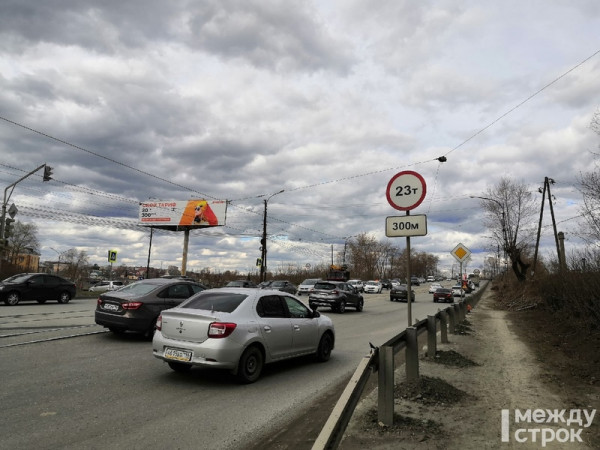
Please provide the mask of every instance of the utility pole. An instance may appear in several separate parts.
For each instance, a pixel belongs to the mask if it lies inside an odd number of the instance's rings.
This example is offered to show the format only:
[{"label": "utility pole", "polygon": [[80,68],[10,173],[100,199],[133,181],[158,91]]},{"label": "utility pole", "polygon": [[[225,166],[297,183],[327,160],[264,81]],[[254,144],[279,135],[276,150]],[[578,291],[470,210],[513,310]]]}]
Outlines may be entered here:
[{"label": "utility pole", "polygon": [[538,227],[537,237],[533,265],[532,276],[534,275],[537,262],[538,251],[544,210],[544,204],[546,200],[546,192],[547,194],[551,216],[557,252],[558,264],[560,270],[566,269],[566,261],[564,251],[564,242],[561,252],[561,243],[559,242],[560,234],[564,237],[564,234],[557,232],[557,230],[552,201],[552,195],[550,189],[550,184],[554,184],[554,179],[545,176],[543,190],[539,190],[542,194],[542,202]]},{"label": "utility pole", "polygon": [[263,227],[263,231],[261,241],[261,253],[260,276],[260,282],[266,281],[267,261],[267,209],[268,201],[274,196],[284,192],[283,188],[282,190],[273,194],[267,198],[263,200],[264,202]]},{"label": "utility pole", "polygon": [[[6,219],[7,205],[14,190],[14,188],[18,183],[32,175],[39,170],[43,168],[44,169],[43,182],[52,180],[52,168],[45,163],[44,163],[15,182],[5,188],[3,201],[1,209],[0,228],[0,271],[2,266],[2,261],[4,257],[7,244],[6,237]],[[10,193],[8,192],[10,188]]]}]

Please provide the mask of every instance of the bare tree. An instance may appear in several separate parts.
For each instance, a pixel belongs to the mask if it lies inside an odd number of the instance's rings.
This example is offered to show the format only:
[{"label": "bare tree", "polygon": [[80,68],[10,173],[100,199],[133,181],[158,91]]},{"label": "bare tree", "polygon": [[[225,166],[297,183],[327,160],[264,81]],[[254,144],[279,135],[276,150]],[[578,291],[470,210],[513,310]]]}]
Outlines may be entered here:
[{"label": "bare tree", "polygon": [[510,261],[513,272],[519,281],[525,281],[530,264],[524,261],[525,255],[534,237],[535,229],[532,219],[536,213],[536,208],[532,194],[524,183],[519,183],[507,178],[502,178],[496,186],[488,189],[481,203],[486,215],[484,223],[491,232],[494,240],[503,248],[505,255]]},{"label": "bare tree", "polygon": [[62,253],[62,260],[61,264],[64,264],[65,269],[61,268],[61,275],[74,281],[81,279],[86,275],[85,271],[89,263],[88,257],[86,251],[79,251],[74,248],[72,248]]},{"label": "bare tree", "polygon": [[39,253],[39,249],[40,245],[37,236],[37,226],[34,224],[27,224],[17,221],[15,221],[13,225],[13,230],[10,237],[7,255],[7,260],[13,263],[17,261],[17,256],[27,251],[35,253]]},{"label": "bare tree", "polygon": [[[600,240],[600,172],[597,159],[594,169],[590,172],[582,174],[579,178],[579,184],[578,188],[583,197],[583,203],[581,210],[584,223],[581,227],[580,232],[581,237],[589,243],[598,243]],[[591,129],[600,135],[600,109],[595,113],[590,126]]]}]

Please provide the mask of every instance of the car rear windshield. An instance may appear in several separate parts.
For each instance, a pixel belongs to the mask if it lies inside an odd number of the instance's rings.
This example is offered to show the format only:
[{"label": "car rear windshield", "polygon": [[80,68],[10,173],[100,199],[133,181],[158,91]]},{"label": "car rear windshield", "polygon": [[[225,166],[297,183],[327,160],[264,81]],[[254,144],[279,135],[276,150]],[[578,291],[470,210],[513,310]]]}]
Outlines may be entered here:
[{"label": "car rear windshield", "polygon": [[306,279],[300,284],[305,285],[313,285],[319,281],[319,279]]},{"label": "car rear windshield", "polygon": [[336,289],[337,286],[335,284],[329,283],[317,283],[314,285],[314,289],[319,290],[332,290]]},{"label": "car rear windshield", "polygon": [[244,294],[211,292],[212,293],[202,292],[181,305],[182,308],[186,308],[193,309],[232,313],[248,296]]},{"label": "car rear windshield", "polygon": [[163,285],[157,286],[156,284],[150,283],[141,282],[137,282],[123,287],[119,292],[124,292],[135,296],[139,296],[144,295],[154,290],[158,287],[160,287]]}]

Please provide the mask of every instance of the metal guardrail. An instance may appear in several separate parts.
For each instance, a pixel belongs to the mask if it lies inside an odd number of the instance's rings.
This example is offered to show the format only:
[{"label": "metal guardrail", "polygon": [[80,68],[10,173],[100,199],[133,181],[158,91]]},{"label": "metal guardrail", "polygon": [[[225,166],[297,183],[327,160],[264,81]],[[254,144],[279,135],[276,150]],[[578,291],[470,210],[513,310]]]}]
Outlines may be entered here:
[{"label": "metal guardrail", "polygon": [[388,426],[393,425],[394,402],[394,356],[405,348],[406,380],[414,380],[419,378],[418,336],[427,331],[428,355],[435,355],[437,347],[437,332],[439,323],[441,342],[448,343],[448,328],[452,334],[456,333],[456,326],[465,319],[467,311],[467,304],[474,305],[478,302],[487,286],[487,284],[474,294],[464,298],[460,301],[414,324],[390,339],[379,347],[372,347],[371,353],[362,359],[313,445],[312,450],[335,449],[339,446],[346,428],[363,393],[371,374],[378,372],[378,421]]}]

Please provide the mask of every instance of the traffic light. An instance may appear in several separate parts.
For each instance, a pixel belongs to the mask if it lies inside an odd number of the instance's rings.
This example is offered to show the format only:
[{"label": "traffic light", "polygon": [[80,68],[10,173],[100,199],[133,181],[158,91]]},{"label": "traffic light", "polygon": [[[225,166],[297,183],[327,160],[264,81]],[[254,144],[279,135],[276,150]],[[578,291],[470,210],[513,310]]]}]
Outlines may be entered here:
[{"label": "traffic light", "polygon": [[13,229],[13,225],[12,225],[15,221],[15,219],[11,218],[6,218],[5,221],[4,234],[3,239],[7,239],[11,236]]},{"label": "traffic light", "polygon": [[43,182],[52,180],[52,176],[53,172],[52,173],[53,168],[49,166],[45,165],[44,168]]}]

